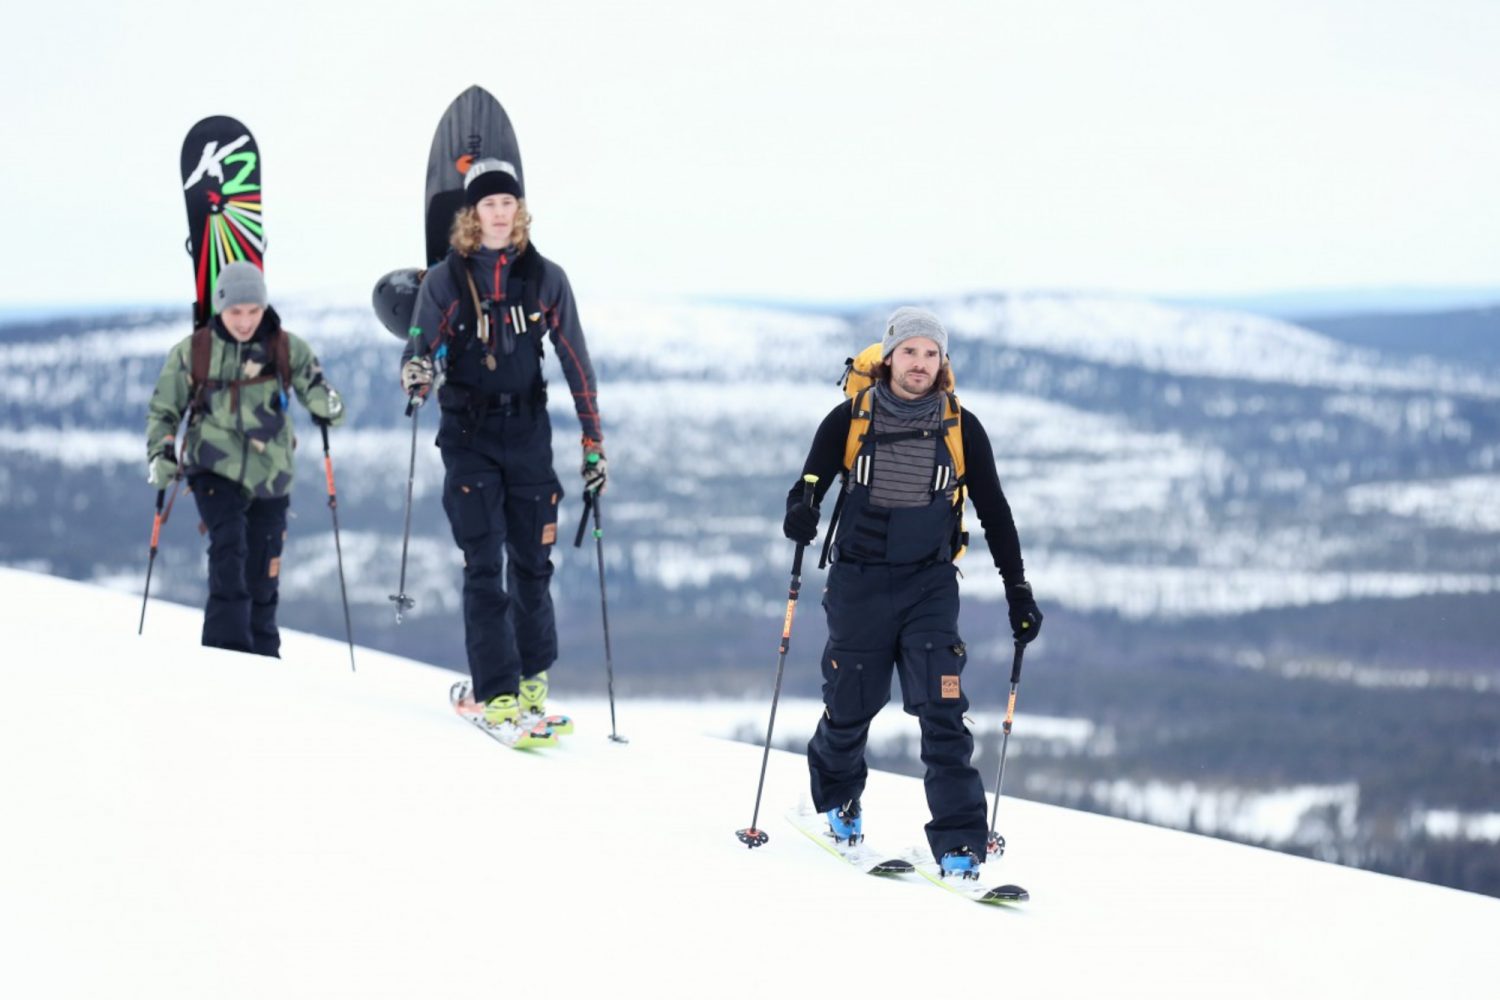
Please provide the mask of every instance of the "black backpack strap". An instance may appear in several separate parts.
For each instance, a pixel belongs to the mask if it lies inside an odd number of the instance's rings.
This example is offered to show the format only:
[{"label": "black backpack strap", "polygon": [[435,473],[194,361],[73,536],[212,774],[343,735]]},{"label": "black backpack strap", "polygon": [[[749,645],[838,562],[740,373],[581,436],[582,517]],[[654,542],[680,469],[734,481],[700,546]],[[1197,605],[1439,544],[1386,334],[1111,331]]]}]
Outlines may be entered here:
[{"label": "black backpack strap", "polygon": [[540,357],[543,353],[543,335],[545,328],[539,295],[544,271],[542,259],[534,244],[528,243],[511,265],[506,278],[505,298],[506,318],[515,335],[534,334],[534,347]]},{"label": "black backpack strap", "polygon": [[[475,293],[471,291],[472,277],[469,259],[455,250],[450,250],[445,260],[454,298],[458,305],[457,319],[452,328],[453,332],[452,339],[459,340],[459,335],[463,334],[465,339],[476,336],[480,319]],[[462,344],[455,344],[455,348],[461,348]]]},{"label": "black backpack strap", "polygon": [[935,439],[945,437],[945,432],[941,430],[923,429],[925,430],[912,430],[894,431],[866,434],[865,439],[880,443],[889,443],[897,441],[915,439]]},{"label": "black backpack strap", "polygon": [[848,475],[847,470],[841,474],[837,497],[825,534],[825,540],[820,554],[819,569],[823,569],[827,567],[836,528],[838,524],[845,498]]}]

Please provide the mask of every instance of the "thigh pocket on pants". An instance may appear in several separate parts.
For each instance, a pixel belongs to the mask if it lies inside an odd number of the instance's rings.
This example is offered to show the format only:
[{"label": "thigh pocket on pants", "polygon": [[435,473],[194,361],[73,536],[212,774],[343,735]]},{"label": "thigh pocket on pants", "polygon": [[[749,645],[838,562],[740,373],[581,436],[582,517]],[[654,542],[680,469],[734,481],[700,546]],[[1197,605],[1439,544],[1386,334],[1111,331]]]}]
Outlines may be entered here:
[{"label": "thigh pocket on pants", "polygon": [[443,504],[456,542],[462,547],[495,532],[500,525],[499,519],[502,515],[503,489],[499,475],[494,473],[470,473],[448,476],[445,481]]},{"label": "thigh pocket on pants", "polygon": [[547,550],[557,542],[558,509],[565,492],[555,479],[546,483],[514,485],[508,488],[506,502],[510,523],[509,543],[519,550]]},{"label": "thigh pocket on pants", "polygon": [[247,566],[248,577],[253,587],[256,581],[273,581],[279,578],[286,534],[287,513],[289,508],[289,497],[257,499],[251,503],[247,517],[247,532],[248,546],[254,565]]},{"label": "thigh pocket on pants", "polygon": [[909,636],[902,643],[903,690],[906,710],[913,711],[924,705],[956,708],[960,713],[968,709],[968,701],[962,690],[961,676],[967,659],[966,649],[961,639],[953,633],[922,633]]},{"label": "thigh pocket on pants", "polygon": [[890,671],[889,654],[884,652],[847,650],[830,646],[825,651],[822,663],[824,681],[823,698],[829,718],[836,723],[850,722],[871,717],[886,704],[890,696]]}]

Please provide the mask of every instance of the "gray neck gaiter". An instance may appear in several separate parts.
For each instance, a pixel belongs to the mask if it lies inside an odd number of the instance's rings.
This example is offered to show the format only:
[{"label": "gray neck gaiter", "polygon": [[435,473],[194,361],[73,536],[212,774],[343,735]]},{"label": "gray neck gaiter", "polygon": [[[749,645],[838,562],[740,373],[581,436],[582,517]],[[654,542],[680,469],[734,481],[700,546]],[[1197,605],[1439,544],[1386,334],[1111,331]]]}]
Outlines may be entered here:
[{"label": "gray neck gaiter", "polygon": [[[879,507],[902,508],[926,506],[932,499],[938,448],[942,446],[942,438],[937,434],[924,438],[910,438],[888,442],[876,441],[870,487],[872,504]],[[905,431],[923,430],[937,432],[941,426],[944,396],[936,391],[916,400],[906,400],[897,396],[882,383],[877,383],[874,390],[874,413],[871,430],[877,435]]]}]

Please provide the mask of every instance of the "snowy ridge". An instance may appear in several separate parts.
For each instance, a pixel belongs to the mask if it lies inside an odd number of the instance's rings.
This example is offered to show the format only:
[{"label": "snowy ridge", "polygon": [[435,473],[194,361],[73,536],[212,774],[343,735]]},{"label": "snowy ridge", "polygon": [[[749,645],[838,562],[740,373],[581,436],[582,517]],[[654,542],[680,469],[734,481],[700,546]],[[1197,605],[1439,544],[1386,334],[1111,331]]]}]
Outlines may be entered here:
[{"label": "snowy ridge", "polygon": [[1500,475],[1476,475],[1417,483],[1397,482],[1365,484],[1349,491],[1349,503],[1356,512],[1381,511],[1419,519],[1429,525],[1483,534],[1500,534]]},{"label": "snowy ridge", "polygon": [[[972,366],[959,374],[962,399],[988,430],[1038,593],[1067,607],[1135,619],[1237,614],[1268,608],[1429,594],[1488,594],[1500,589],[1500,576],[1479,541],[1495,531],[1500,461],[1487,408],[1497,393],[1494,375],[1388,359],[1278,321],[1108,296],[1013,294],[936,302]],[[842,360],[873,336],[881,318],[723,305],[589,301],[584,317],[600,378],[612,479],[611,526],[635,581],[683,595],[698,589],[692,606],[759,609],[774,602],[785,554],[779,532],[780,498],[819,420],[836,404]],[[66,509],[89,521],[89,566],[19,544],[12,560],[102,581],[130,577],[137,552],[119,542],[139,529],[92,516],[102,496],[123,496],[147,508],[140,420],[167,347],[188,333],[187,322],[122,323],[102,329],[0,345],[6,428],[0,439],[0,502],[30,513],[32,526],[53,530]],[[354,539],[352,580],[379,605],[392,584],[361,586],[399,542],[409,431],[393,376],[401,343],[378,327],[363,296],[289,300],[281,314],[313,343],[350,406],[350,421],[332,437],[345,528]],[[419,417],[413,550],[423,562],[424,607],[458,600],[448,528],[432,501],[443,483],[434,412]],[[297,593],[328,592],[334,584],[322,511],[297,522],[286,584]],[[576,422],[553,361],[548,362],[557,465],[568,496],[563,518],[576,517]],[[320,453],[315,432],[298,409],[300,499],[316,502]],[[980,543],[965,566],[970,598],[998,601],[1002,594]],[[1192,384],[1163,384],[1162,372],[1193,376]]]},{"label": "snowy ridge", "polygon": [[[712,708],[621,700],[619,722],[631,745],[610,744],[605,706],[566,698],[568,666],[555,672],[555,695],[580,726],[556,752],[504,752],[450,716],[444,694],[453,674],[365,649],[351,675],[342,643],[288,632],[281,662],[199,648],[197,611],[153,601],[143,639],[134,637],[138,600],[65,581],[0,569],[0,612],[11,657],[0,677],[0,788],[11,818],[0,833],[0,992],[13,997],[471,997],[526,975],[513,967],[513,942],[524,939],[526,961],[558,996],[763,997],[785,994],[927,995],[945,977],[999,977],[1007,995],[1041,997],[1469,996],[1489,982],[1498,900],[1008,798],[1001,804],[1005,878],[1030,888],[1033,901],[1017,913],[972,906],[915,881],[879,882],[832,863],[779,817],[805,793],[805,762],[773,752],[762,819],[771,843],[750,853],[732,835],[749,821],[760,749],[697,735],[722,723]],[[867,821],[887,847],[920,840],[925,809],[918,781],[875,772],[865,798]],[[848,925],[899,933],[905,961],[846,955]],[[964,969],[918,957],[950,954],[966,941]]]},{"label": "snowy ridge", "polygon": [[1249,380],[1307,386],[1437,390],[1493,398],[1500,395],[1500,383],[1430,360],[1395,367],[1374,352],[1356,349],[1284,321],[1242,313],[1171,306],[1133,297],[1029,294],[942,301],[935,306],[952,333],[1007,345],[1075,356],[1100,363],[1191,376]]},{"label": "snowy ridge", "polygon": [[[1275,567],[1131,566],[1077,558],[1064,553],[1035,550],[1027,556],[1029,563],[1046,567],[1050,586],[1074,609],[1113,611],[1128,619],[1181,618],[1203,615],[1232,615],[1278,607],[1294,607],[1359,599],[1411,597],[1426,594],[1500,594],[1500,575],[1489,573],[1422,573],[1375,570],[1359,572]],[[977,573],[965,579],[965,598],[1003,600],[1003,581],[988,573]]]}]

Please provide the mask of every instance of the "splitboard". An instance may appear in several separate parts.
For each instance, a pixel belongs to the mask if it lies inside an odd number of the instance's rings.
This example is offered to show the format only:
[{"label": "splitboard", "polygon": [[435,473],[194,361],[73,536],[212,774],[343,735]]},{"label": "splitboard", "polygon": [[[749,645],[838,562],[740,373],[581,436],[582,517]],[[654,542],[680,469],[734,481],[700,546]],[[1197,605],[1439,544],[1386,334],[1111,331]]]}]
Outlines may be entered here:
[{"label": "splitboard", "polygon": [[229,116],[213,116],[199,121],[189,130],[182,147],[180,163],[189,227],[186,247],[194,265],[196,289],[193,317],[195,327],[205,324],[211,316],[210,302],[222,269],[233,261],[246,260],[264,269],[265,242],[262,215],[260,153],[251,132],[240,122]]},{"label": "splitboard", "polygon": [[525,185],[519,148],[514,129],[505,111],[496,98],[476,84],[461,93],[449,106],[439,121],[430,150],[426,178],[425,216],[426,254],[425,266],[430,267],[447,255],[450,228],[456,211],[463,206],[463,178],[474,160],[493,157],[513,164],[524,197]]}]

